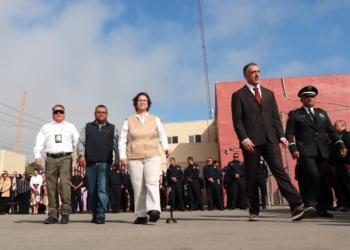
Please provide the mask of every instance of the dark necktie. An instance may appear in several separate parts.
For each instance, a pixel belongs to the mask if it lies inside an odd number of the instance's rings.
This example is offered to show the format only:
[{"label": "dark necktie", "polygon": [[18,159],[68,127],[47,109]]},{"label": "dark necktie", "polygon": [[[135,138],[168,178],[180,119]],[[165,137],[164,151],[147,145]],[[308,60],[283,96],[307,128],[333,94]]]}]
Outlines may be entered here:
[{"label": "dark necktie", "polygon": [[262,101],[259,90],[257,87],[254,87],[253,89],[255,92],[255,96],[257,100],[260,105],[262,104]]},{"label": "dark necktie", "polygon": [[310,108],[309,107],[308,112],[312,120],[315,122],[315,116],[313,112],[312,112]]}]

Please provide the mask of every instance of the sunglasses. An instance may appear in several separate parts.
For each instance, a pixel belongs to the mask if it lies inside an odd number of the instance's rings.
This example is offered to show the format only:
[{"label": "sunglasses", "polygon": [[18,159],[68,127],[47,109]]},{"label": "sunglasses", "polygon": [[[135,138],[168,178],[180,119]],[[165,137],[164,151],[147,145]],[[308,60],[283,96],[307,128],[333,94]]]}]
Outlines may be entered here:
[{"label": "sunglasses", "polygon": [[63,114],[66,112],[63,110],[55,110],[54,109],[53,114]]},{"label": "sunglasses", "polygon": [[234,158],[238,158],[238,156],[234,156]]}]

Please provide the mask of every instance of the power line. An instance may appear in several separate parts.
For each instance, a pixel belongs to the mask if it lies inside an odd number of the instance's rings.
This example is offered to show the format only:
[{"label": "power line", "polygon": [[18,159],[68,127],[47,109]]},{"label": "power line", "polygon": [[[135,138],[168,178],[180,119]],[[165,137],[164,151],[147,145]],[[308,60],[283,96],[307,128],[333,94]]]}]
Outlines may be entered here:
[{"label": "power line", "polygon": [[[15,123],[11,122],[1,119],[0,120],[1,121],[3,121],[11,124],[18,125]],[[28,126],[21,126],[23,127],[34,130],[38,130],[36,128],[26,127]]]},{"label": "power line", "polygon": [[[0,113],[2,113],[11,117],[18,119],[18,117],[16,117],[7,113],[0,111]],[[28,121],[29,120],[24,120],[23,118],[23,121],[33,124],[38,126],[42,126],[42,125]]]},{"label": "power line", "polygon": [[[45,120],[39,118],[26,113],[22,113],[24,114],[35,119],[40,120],[45,122],[49,122]],[[21,111],[11,107],[5,104],[0,102],[0,105],[2,105],[13,110],[18,111],[16,112],[21,112]]]},{"label": "power line", "polygon": [[[1,144],[5,144],[13,146],[15,145],[13,143],[3,142],[5,141],[0,141]],[[32,147],[20,146],[22,148],[32,149]]]},{"label": "power line", "polygon": [[[0,145],[1,148],[11,150],[9,151],[13,151],[13,148],[8,147],[3,145]],[[25,151],[20,151],[22,150],[18,151],[19,152],[24,154],[33,155],[33,153]]]}]

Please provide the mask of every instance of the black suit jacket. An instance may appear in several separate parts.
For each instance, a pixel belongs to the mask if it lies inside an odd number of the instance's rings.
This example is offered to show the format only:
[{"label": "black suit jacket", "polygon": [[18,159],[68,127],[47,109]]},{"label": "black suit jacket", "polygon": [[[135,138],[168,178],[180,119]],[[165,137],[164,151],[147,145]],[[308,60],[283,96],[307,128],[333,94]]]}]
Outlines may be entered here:
[{"label": "black suit jacket", "polygon": [[289,142],[289,147],[291,154],[299,150],[300,156],[307,156],[312,157],[321,156],[324,158],[329,158],[329,150],[326,139],[326,132],[329,137],[336,145],[338,149],[345,147],[343,143],[340,139],[340,137],[331,123],[326,111],[318,108],[314,108],[314,111],[316,119],[316,123],[312,121],[311,117],[306,110],[302,107],[303,108],[296,109],[289,112],[286,130],[286,138]]},{"label": "black suit jacket", "polygon": [[279,143],[280,139],[284,136],[283,128],[280,119],[277,105],[274,94],[271,90],[264,88],[260,84],[262,100],[262,106],[257,102],[256,98],[246,85],[245,86],[233,94],[231,103],[232,117],[235,131],[241,143],[245,139],[249,138],[256,146],[261,145],[267,142],[267,140],[273,143]]}]

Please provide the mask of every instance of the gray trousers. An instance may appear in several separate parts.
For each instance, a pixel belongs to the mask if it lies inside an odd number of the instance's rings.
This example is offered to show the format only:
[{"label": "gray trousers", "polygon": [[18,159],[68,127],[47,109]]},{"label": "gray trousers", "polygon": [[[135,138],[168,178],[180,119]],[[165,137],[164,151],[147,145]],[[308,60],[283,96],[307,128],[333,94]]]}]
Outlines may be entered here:
[{"label": "gray trousers", "polygon": [[[61,214],[70,214],[71,210],[71,190],[70,183],[71,173],[72,159],[71,155],[58,158],[47,157],[45,161],[45,169],[47,186],[49,215],[57,219],[58,219],[58,207],[59,209],[58,188],[60,192],[61,204],[60,210]],[[60,180],[60,184],[57,189],[58,181],[58,177]]]}]

